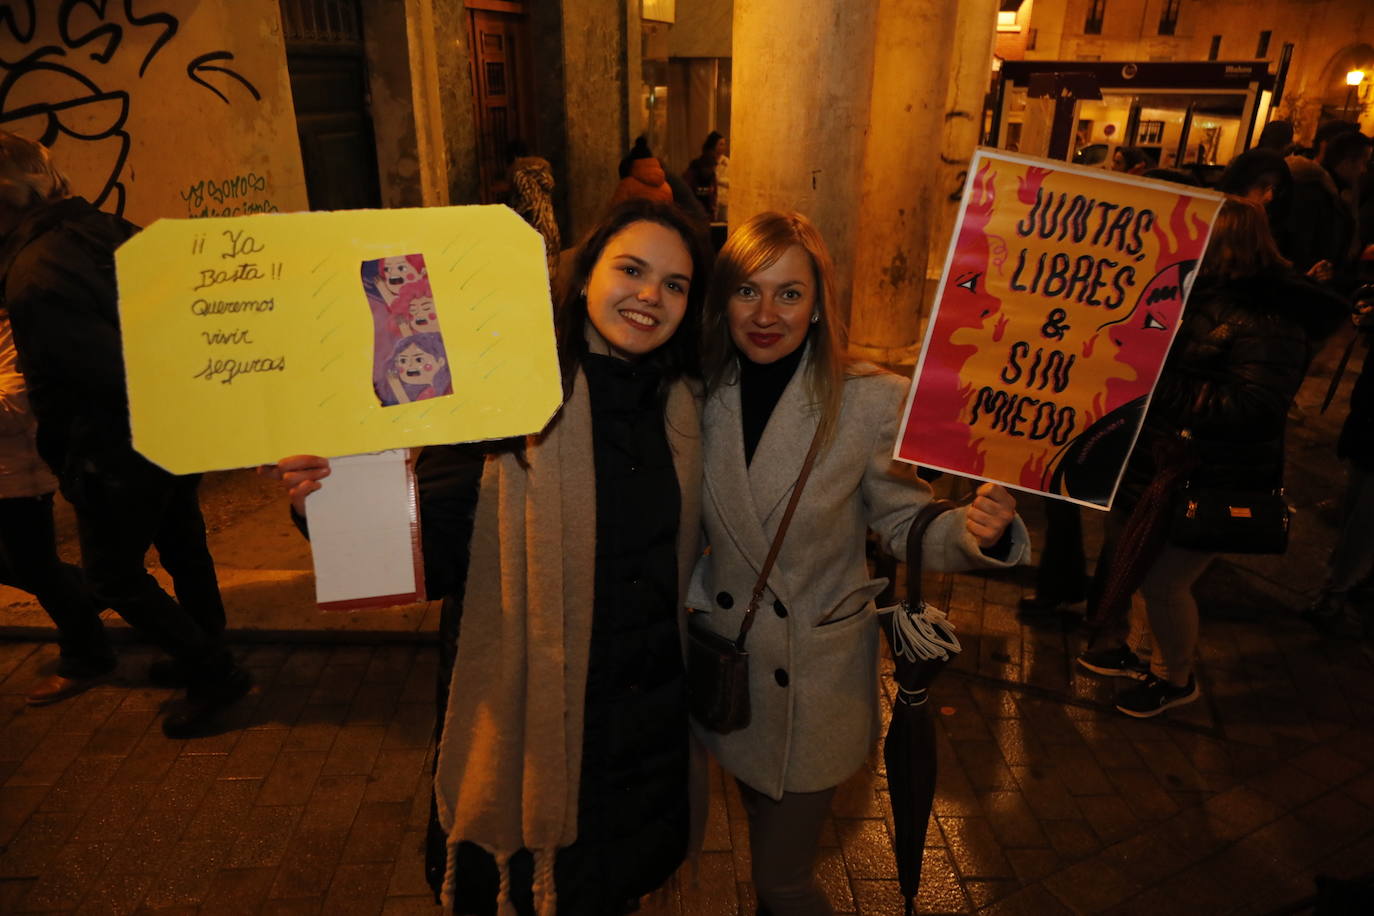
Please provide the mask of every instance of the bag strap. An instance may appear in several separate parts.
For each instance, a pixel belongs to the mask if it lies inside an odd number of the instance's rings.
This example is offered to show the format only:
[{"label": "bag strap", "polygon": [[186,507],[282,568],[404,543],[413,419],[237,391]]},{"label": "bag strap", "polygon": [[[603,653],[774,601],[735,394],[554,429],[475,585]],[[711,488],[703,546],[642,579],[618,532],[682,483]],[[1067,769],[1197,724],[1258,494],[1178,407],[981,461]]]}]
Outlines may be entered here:
[{"label": "bag strap", "polygon": [[781,547],[784,538],[806,482],[814,464],[819,448],[821,437],[821,429],[819,425],[814,435],[776,533],[754,587],[735,645],[736,650],[743,651],[746,636],[753,623],[762,595],[767,586],[767,580]]},{"label": "bag strap", "polygon": [[906,558],[907,606],[914,611],[921,606],[922,597],[923,539],[931,524],[938,516],[959,507],[957,503],[947,499],[932,499],[917,514],[908,531]]}]

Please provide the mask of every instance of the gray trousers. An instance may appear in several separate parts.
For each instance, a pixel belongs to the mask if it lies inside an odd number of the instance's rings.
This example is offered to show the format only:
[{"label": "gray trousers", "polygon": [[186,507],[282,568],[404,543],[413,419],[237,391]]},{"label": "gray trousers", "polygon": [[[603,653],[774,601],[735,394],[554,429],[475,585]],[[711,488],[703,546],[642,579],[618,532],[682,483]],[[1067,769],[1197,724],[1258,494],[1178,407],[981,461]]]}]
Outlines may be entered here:
[{"label": "gray trousers", "polygon": [[815,880],[814,870],[822,827],[828,814],[835,788],[813,793],[785,793],[779,802],[736,780],[748,818],[753,881],[760,906],[760,912],[778,916],[831,916],[834,911]]},{"label": "gray trousers", "polygon": [[[1137,592],[1133,596],[1128,622],[1123,621],[1118,632],[1103,632],[1103,646],[1126,642],[1137,654],[1147,655],[1147,645],[1152,635],[1154,647],[1150,662],[1153,674],[1177,686],[1185,685],[1192,676],[1199,632],[1199,612],[1191,588],[1218,554],[1185,549],[1166,544],[1144,577]],[[1108,540],[1114,544],[1123,529],[1124,517],[1113,511],[1106,521]]]}]

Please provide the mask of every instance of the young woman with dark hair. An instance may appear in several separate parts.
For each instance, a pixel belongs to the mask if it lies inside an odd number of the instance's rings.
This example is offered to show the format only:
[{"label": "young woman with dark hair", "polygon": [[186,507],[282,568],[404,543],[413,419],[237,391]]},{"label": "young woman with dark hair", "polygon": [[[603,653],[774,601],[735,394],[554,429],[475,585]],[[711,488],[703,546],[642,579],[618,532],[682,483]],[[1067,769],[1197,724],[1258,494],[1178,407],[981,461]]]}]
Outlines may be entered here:
[{"label": "young woman with dark hair", "polygon": [[[700,458],[697,337],[708,262],[703,241],[677,209],[633,199],[612,210],[577,253],[555,319],[565,402],[545,430],[524,440],[425,449],[417,463],[427,583],[432,596],[443,596],[434,804],[428,844],[428,877],[446,908],[458,913],[619,916],[669,878],[683,860],[705,812],[689,803],[689,772],[700,773],[687,728],[680,611],[688,576],[699,551]],[[298,510],[328,471],[323,459],[300,456],[278,465]]]},{"label": "young woman with dark hair", "polygon": [[[1198,639],[1198,609],[1190,590],[1217,554],[1176,546],[1168,541],[1169,510],[1184,484],[1259,493],[1282,487],[1287,410],[1320,343],[1338,327],[1346,312],[1340,300],[1298,276],[1277,249],[1260,203],[1229,196],[1219,211],[1179,329],[1151,399],[1148,411],[1107,522],[1108,542],[1103,551],[1109,580],[1140,560],[1142,552],[1124,551],[1117,564],[1115,543],[1126,536],[1156,553],[1141,568],[1140,579],[1118,589],[1125,603],[1104,607],[1096,648],[1078,657],[1079,666],[1095,674],[1139,681],[1116,697],[1117,710],[1134,717],[1150,717],[1199,697],[1193,663]],[[1137,653],[1147,622],[1155,650],[1148,666]],[[1145,615],[1131,614],[1130,592],[1139,590]]]}]

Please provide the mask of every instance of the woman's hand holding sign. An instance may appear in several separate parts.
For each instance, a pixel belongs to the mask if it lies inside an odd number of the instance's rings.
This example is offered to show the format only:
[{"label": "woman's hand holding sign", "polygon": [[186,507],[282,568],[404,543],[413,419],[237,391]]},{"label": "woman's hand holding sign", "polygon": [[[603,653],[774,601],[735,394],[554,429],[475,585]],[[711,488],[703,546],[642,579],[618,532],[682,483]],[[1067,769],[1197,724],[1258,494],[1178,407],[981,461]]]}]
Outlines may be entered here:
[{"label": "woman's hand holding sign", "polygon": [[990,548],[998,543],[1015,516],[1015,499],[1003,486],[993,483],[983,483],[977,490],[973,502],[968,506],[966,527],[981,548]]},{"label": "woman's hand holding sign", "polygon": [[281,481],[289,494],[294,511],[301,516],[305,515],[305,501],[307,496],[321,488],[321,480],[329,476],[331,472],[328,459],[312,455],[298,455],[284,458],[275,465],[264,465],[259,467],[258,474]]}]

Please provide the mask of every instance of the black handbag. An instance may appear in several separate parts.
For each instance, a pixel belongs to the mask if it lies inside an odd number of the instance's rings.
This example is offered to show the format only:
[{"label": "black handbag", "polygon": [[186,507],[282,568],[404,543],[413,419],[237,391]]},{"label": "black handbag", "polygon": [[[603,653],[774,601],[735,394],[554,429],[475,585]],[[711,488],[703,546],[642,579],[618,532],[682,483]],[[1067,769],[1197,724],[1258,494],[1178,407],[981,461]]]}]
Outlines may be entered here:
[{"label": "black handbag", "polygon": [[738,636],[735,640],[692,624],[690,620],[687,629],[688,712],[703,726],[713,731],[724,734],[747,727],[751,717],[749,690],[749,654],[744,647],[747,634],[752,625],[770,573],[818,451],[821,432],[817,429],[769,551],[755,584]]},{"label": "black handbag", "polygon": [[1167,538],[1176,547],[1209,552],[1248,554],[1283,554],[1287,549],[1291,512],[1282,489],[1262,491],[1193,486],[1186,483],[1177,496]]}]

